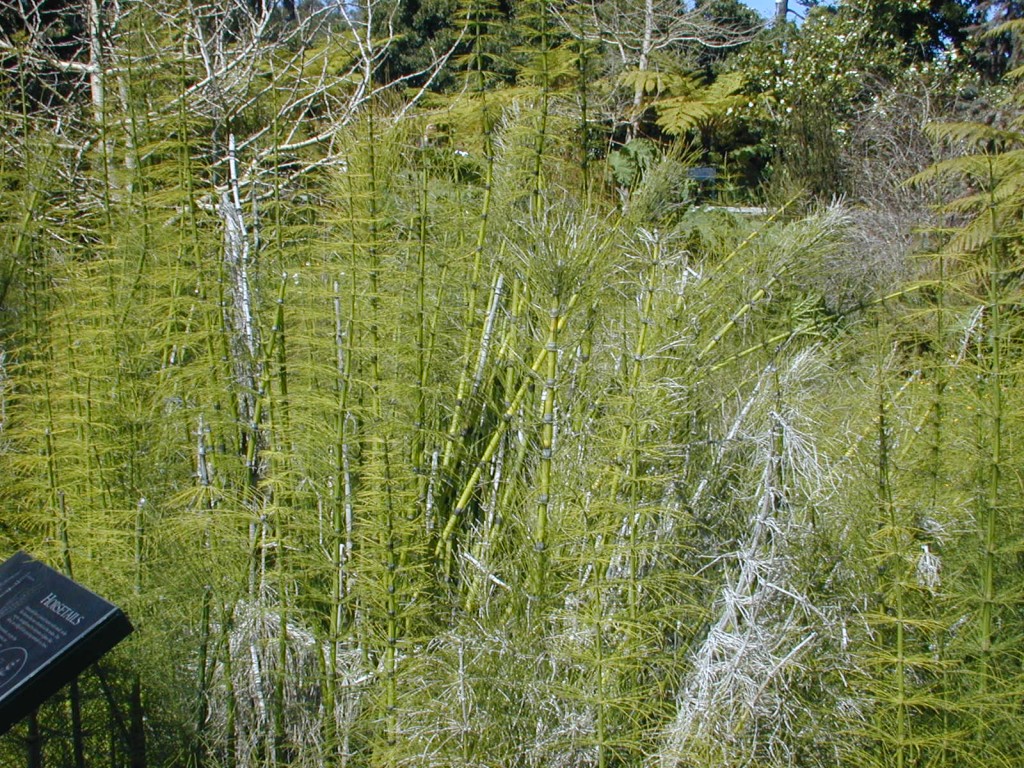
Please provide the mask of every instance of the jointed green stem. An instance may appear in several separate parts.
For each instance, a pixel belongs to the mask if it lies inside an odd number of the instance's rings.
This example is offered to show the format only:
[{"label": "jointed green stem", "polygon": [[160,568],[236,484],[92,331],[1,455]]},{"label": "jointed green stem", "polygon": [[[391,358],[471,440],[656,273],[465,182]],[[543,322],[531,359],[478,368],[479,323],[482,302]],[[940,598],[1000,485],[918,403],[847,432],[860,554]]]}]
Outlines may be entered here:
[{"label": "jointed green stem", "polygon": [[[441,556],[453,536],[460,519],[474,493],[484,468],[493,458],[501,440],[507,430],[530,386],[532,380],[528,376],[518,388],[507,406],[470,478],[466,481],[442,532],[436,554]],[[548,358],[548,349],[542,349],[532,363],[530,370],[534,375],[540,373]],[[567,319],[568,310],[576,303],[577,296],[573,295],[567,304],[565,312],[556,319],[559,331]]]},{"label": "jointed green stem", "polygon": [[549,313],[549,324],[547,337],[544,347],[544,382],[541,397],[540,461],[538,471],[539,482],[538,489],[536,526],[533,538],[533,546],[537,558],[532,591],[535,598],[541,601],[546,588],[548,552],[548,518],[551,507],[552,487],[552,458],[555,428],[555,404],[557,389],[559,330],[562,317],[559,296],[555,294]]}]

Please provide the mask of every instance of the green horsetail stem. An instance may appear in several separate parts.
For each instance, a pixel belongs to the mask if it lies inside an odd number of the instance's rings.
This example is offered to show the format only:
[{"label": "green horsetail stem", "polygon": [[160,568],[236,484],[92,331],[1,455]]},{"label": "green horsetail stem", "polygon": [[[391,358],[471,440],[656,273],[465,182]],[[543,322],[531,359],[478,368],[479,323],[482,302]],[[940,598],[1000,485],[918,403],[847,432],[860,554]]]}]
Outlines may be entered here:
[{"label": "green horsetail stem", "polygon": [[138,123],[138,112],[135,99],[131,97],[130,93],[133,83],[133,67],[134,57],[128,52],[125,57],[125,67],[124,74],[127,78],[124,88],[128,93],[126,98],[128,110],[125,163],[132,177],[129,187],[129,192],[132,198],[137,201],[136,207],[141,218],[142,241],[134,274],[130,287],[124,299],[124,304],[118,326],[122,329],[135,308],[135,296],[145,280],[145,269],[151,250],[151,238],[152,232],[150,207],[147,197],[143,163],[139,152],[140,138]]},{"label": "green horsetail stem", "polygon": [[226,689],[225,716],[225,768],[238,768],[238,701],[234,675],[234,663],[231,646],[231,635],[234,623],[233,607],[228,607],[221,623],[222,628],[221,637],[221,657],[223,661],[223,675]]},{"label": "green horsetail stem", "polygon": [[[580,164],[582,189],[585,206],[589,208],[593,193],[593,183],[591,177],[590,146],[590,139],[589,86],[595,83],[598,79],[590,68],[590,58],[591,43],[587,36],[586,32],[581,31],[579,35],[574,35],[574,41],[577,47],[576,56],[578,93],[580,105],[580,127],[581,143]],[[603,760],[604,753],[602,749],[599,762]],[[605,768],[602,762],[599,768]]]},{"label": "green horsetail stem", "polygon": [[[1002,305],[1001,285],[1005,277],[1002,264],[1003,238],[997,235],[987,246],[986,302],[989,315],[987,342],[984,346],[986,371],[984,388],[989,415],[987,427],[989,448],[984,470],[984,499],[981,518],[982,530],[981,606],[979,630],[980,662],[980,688],[983,696],[988,693],[988,679],[994,675],[993,654],[997,622],[993,611],[997,601],[996,586],[997,555],[1000,548],[998,532],[1003,454],[1002,450],[1004,427],[1003,387],[1005,374],[1002,366],[1004,324]],[[994,202],[988,207],[994,234],[999,232]],[[979,724],[979,738],[985,730],[984,724]]]},{"label": "green horsetail stem", "polygon": [[[201,765],[206,753],[206,740],[204,736],[208,726],[210,696],[211,668],[210,660],[211,654],[210,646],[212,641],[211,612],[213,593],[213,586],[207,582],[203,588],[199,635],[200,639],[197,667],[198,677],[195,728],[197,737],[193,746],[193,758],[197,765]],[[208,455],[205,420],[200,412],[196,432],[196,479],[206,501],[204,510],[205,516],[203,527],[203,548],[209,556],[211,546],[211,515],[214,503],[209,490],[212,485],[212,469]]]},{"label": "green horsetail stem", "polygon": [[[493,519],[475,545],[473,555],[478,562],[483,562],[482,554],[491,550],[504,528],[506,513],[518,488],[514,479],[519,477],[526,458],[528,443],[527,439],[518,439],[511,462],[503,456],[505,449],[495,455],[495,462],[501,461],[495,469]],[[512,400],[515,391],[516,371],[514,348],[520,319],[526,308],[526,290],[520,279],[512,280],[512,287],[509,303],[508,317],[496,357],[503,398],[501,405],[503,413],[514,413],[522,408],[522,401],[513,409]],[[492,574],[478,567],[475,577],[470,583],[464,603],[467,611],[472,611],[477,607],[486,581],[492,580]],[[503,446],[503,441],[499,441],[499,447]],[[503,476],[506,480],[501,482]]]},{"label": "green horsetail stem", "polygon": [[544,374],[541,398],[540,461],[538,466],[539,482],[536,517],[536,526],[533,538],[533,546],[537,559],[535,566],[532,592],[535,598],[540,600],[546,590],[548,553],[548,517],[551,509],[552,485],[552,457],[555,428],[555,402],[557,394],[557,384],[559,340],[559,332],[562,316],[559,297],[556,291],[549,312],[549,323],[547,337],[544,347]]},{"label": "green horsetail stem", "polygon": [[374,110],[371,105],[367,115],[367,139],[368,181],[369,233],[366,252],[369,259],[369,320],[371,376],[371,408],[379,434],[369,436],[370,445],[375,448],[382,463],[383,474],[381,481],[384,493],[384,526],[380,537],[385,549],[385,573],[384,577],[386,642],[384,652],[385,732],[388,746],[396,745],[398,738],[398,663],[397,646],[400,639],[400,627],[398,585],[398,553],[401,542],[396,542],[395,523],[395,504],[392,474],[390,441],[384,428],[383,375],[381,365],[383,346],[380,334],[381,315],[380,272],[381,268],[380,213],[380,187],[378,176],[377,139]]},{"label": "green horsetail stem", "polygon": [[533,155],[532,182],[530,186],[530,211],[535,215],[539,214],[541,209],[541,199],[544,189],[543,169],[548,133],[552,84],[551,59],[553,52],[551,41],[552,32],[549,7],[546,0],[538,0],[525,5],[524,18],[535,20],[536,28],[528,30],[537,37],[535,53],[540,62],[539,79],[540,90],[539,123],[535,136]]},{"label": "green horsetail stem", "polygon": [[[343,605],[346,616],[352,620],[352,633],[366,663],[372,649],[365,621],[359,621],[366,615],[360,595],[349,608],[347,598],[356,579],[354,563],[357,544],[357,494],[360,480],[357,465],[361,452],[359,441],[362,424],[355,411],[362,399],[357,387],[360,369],[357,365],[357,298],[363,294],[358,266],[361,262],[359,234],[361,221],[359,215],[355,173],[346,173],[346,184],[349,239],[348,245],[349,277],[347,318],[343,318],[338,280],[335,285],[335,326],[338,375],[337,434],[334,481],[336,530],[344,523],[344,552],[338,550],[337,586],[340,594],[335,615],[335,643],[339,643]],[[338,516],[344,507],[343,520]]]},{"label": "green horsetail stem", "polygon": [[336,279],[332,282],[333,294],[332,300],[334,327],[336,405],[334,409],[335,428],[334,459],[331,476],[332,490],[332,523],[329,556],[331,567],[331,591],[329,615],[327,675],[325,688],[324,727],[326,754],[335,754],[344,765],[346,758],[343,747],[343,739],[339,738],[336,715],[338,696],[338,684],[342,671],[339,666],[339,652],[342,646],[343,631],[349,620],[347,605],[351,559],[354,550],[352,484],[349,468],[348,419],[352,374],[356,290],[354,285],[348,296],[347,316],[343,313],[340,281]]},{"label": "green horsetail stem", "polygon": [[[73,578],[69,529],[70,519],[64,491],[59,489],[52,426],[48,426],[45,433],[48,469],[49,491],[53,510],[56,514],[58,535],[61,547],[64,572],[69,578]],[[69,700],[72,724],[71,734],[75,768],[85,768],[84,745],[83,741],[84,737],[81,710],[81,692],[76,678],[69,688]],[[47,388],[47,398],[49,401],[49,388]]]},{"label": "green horsetail stem", "polygon": [[[942,489],[945,484],[944,459],[946,420],[946,399],[950,376],[946,355],[940,353],[931,375],[931,393],[929,432],[930,440],[928,462],[929,496],[928,503],[933,519],[941,519]],[[940,763],[945,764],[949,757],[953,727],[949,698],[952,683],[946,656],[947,640],[938,620],[940,607],[937,603],[932,610],[936,625],[932,641],[938,661],[942,664],[938,695],[942,702],[941,746],[939,754]],[[938,350],[944,350],[946,342],[946,260],[940,252],[936,264],[938,272],[935,291],[935,337]]]},{"label": "green horsetail stem", "polygon": [[464,314],[462,360],[456,392],[455,403],[448,429],[441,464],[442,475],[447,477],[459,457],[458,449],[462,447],[459,438],[466,427],[469,391],[471,384],[472,348],[474,337],[472,330],[475,326],[486,240],[488,236],[492,195],[494,164],[493,151],[490,147],[491,142],[490,131],[486,131],[485,136],[486,163],[485,168],[484,191],[473,250],[473,263],[466,306]]},{"label": "green horsetail stem", "polygon": [[[650,326],[653,321],[652,313],[657,273],[660,264],[662,243],[658,241],[649,265],[649,270],[646,282],[642,289],[643,295],[640,322],[640,329],[632,353],[632,360],[627,381],[627,390],[630,402],[627,419],[632,419],[635,414],[637,391],[640,381],[641,364],[648,352],[647,343],[650,332]],[[617,449],[615,465],[625,466],[625,455],[627,450],[632,424],[627,420],[621,427]],[[608,498],[615,499],[622,481],[622,472],[614,472],[614,466]],[[631,461],[630,478],[635,479],[636,470],[635,461]]]},{"label": "green horsetail stem", "polygon": [[429,483],[429,474],[425,465],[427,438],[427,389],[429,373],[429,357],[427,349],[428,319],[426,292],[427,273],[428,197],[428,168],[421,151],[420,156],[421,162],[417,219],[417,263],[415,292],[416,296],[416,340],[415,373],[416,398],[414,422],[414,430],[410,452],[411,465],[417,479],[417,503],[426,515],[426,501]]},{"label": "green horsetail stem", "polygon": [[195,719],[194,725],[196,738],[192,746],[191,758],[195,765],[202,765],[206,757],[206,731],[208,727],[210,695],[210,671],[211,615],[212,587],[208,584],[204,586],[200,611],[198,656],[196,666],[196,670],[198,674]]},{"label": "green horsetail stem", "polygon": [[[288,275],[284,272],[281,279],[271,336],[270,348],[267,352],[265,395],[269,401],[268,411],[269,417],[268,429],[272,448],[268,472],[272,487],[270,500],[273,505],[273,532],[275,552],[274,564],[277,587],[278,626],[276,651],[277,655],[273,678],[272,715],[272,753],[274,766],[280,766],[290,761],[286,739],[285,692],[287,672],[289,615],[285,542],[289,539],[284,512],[293,505],[287,483],[288,472],[283,457],[287,457],[289,429],[287,358],[285,328],[285,303]],[[279,399],[274,397],[269,361],[276,361]]]},{"label": "green horsetail stem", "polygon": [[[499,444],[528,390],[532,381],[528,375],[518,388],[506,408],[472,474],[464,485],[456,503],[444,526],[436,551],[436,556],[441,556],[452,537],[463,513],[473,495],[484,468],[494,456]],[[540,350],[530,367],[530,372],[535,376],[541,373],[548,359],[548,349]],[[574,294],[569,300],[564,311],[555,321],[558,331],[564,326],[570,309],[575,305],[578,294]]]},{"label": "green horsetail stem", "polygon": [[899,520],[891,481],[890,430],[887,413],[892,403],[886,396],[884,382],[885,371],[880,361],[876,369],[878,391],[877,410],[876,501],[879,519],[885,527],[889,540],[889,547],[883,568],[887,579],[891,579],[891,588],[886,590],[894,603],[891,607],[896,632],[892,675],[895,686],[895,698],[892,703],[895,708],[896,721],[894,734],[895,768],[904,768],[907,760],[907,700],[906,681],[908,672],[905,630],[906,620],[905,595],[905,578],[903,529]]},{"label": "green horsetail stem", "polygon": [[756,291],[713,335],[711,339],[698,353],[696,360],[697,364],[704,359],[757,303],[766,296],[771,287],[780,279],[786,270],[783,268],[771,276],[767,283]]}]

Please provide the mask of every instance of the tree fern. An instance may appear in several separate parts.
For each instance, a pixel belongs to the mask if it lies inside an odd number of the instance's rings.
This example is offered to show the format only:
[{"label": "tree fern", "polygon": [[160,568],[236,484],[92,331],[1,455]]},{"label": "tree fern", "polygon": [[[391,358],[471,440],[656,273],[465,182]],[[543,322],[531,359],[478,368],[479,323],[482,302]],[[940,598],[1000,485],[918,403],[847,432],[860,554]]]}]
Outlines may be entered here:
[{"label": "tree fern", "polygon": [[622,82],[639,93],[652,95],[653,99],[648,104],[656,109],[658,125],[670,135],[679,136],[692,129],[701,128],[731,115],[745,98],[739,94],[743,84],[740,73],[731,73],[720,76],[711,83],[705,84],[695,76],[648,70],[625,71],[620,77]]}]

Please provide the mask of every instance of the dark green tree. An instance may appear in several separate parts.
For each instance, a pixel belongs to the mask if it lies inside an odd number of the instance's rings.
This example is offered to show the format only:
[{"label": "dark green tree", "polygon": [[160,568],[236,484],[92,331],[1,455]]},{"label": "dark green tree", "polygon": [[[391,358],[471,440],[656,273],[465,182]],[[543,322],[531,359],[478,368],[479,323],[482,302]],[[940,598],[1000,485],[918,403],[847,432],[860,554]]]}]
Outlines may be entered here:
[{"label": "dark green tree", "polygon": [[951,48],[961,48],[968,37],[971,26],[982,20],[981,11],[972,0],[917,0],[910,2],[903,0],[854,0],[848,4],[853,12],[865,15],[876,34],[889,35],[901,46],[901,54],[905,59],[932,60]]},{"label": "dark green tree", "polygon": [[703,22],[706,27],[721,30],[717,40],[708,39],[695,46],[693,53],[697,65],[709,72],[726,59],[740,51],[749,42],[751,31],[757,29],[762,23],[757,13],[739,0],[695,0],[693,14],[696,19]]},{"label": "dark green tree", "polygon": [[1024,58],[1020,36],[1011,34],[1003,25],[1010,22],[1024,18],[1024,3],[1019,0],[976,0],[975,5],[978,18],[977,23],[971,29],[972,35],[968,45],[971,66],[987,81],[996,82],[1008,72],[1021,65]]},{"label": "dark green tree", "polygon": [[[469,51],[470,43],[461,32],[465,29],[466,4],[457,0],[396,0],[379,9],[374,18],[375,34],[391,41],[377,74],[383,82],[404,79],[409,86],[418,87],[425,83],[438,57],[453,49],[456,57],[464,55]],[[491,12],[504,22],[507,29],[512,19],[513,4],[508,0],[502,0],[491,7]],[[441,91],[455,86],[458,80],[450,69],[433,79],[431,89]]]}]

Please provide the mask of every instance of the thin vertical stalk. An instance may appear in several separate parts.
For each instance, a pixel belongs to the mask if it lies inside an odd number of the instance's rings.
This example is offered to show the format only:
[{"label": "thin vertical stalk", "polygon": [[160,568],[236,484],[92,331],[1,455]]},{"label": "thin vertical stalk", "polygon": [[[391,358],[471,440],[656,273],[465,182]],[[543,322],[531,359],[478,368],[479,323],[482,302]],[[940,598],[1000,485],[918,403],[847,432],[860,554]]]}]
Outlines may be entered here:
[{"label": "thin vertical stalk", "polygon": [[530,212],[535,216],[539,216],[541,209],[541,198],[544,186],[544,158],[547,147],[552,82],[551,67],[552,48],[550,11],[546,0],[540,0],[532,4],[531,13],[535,27],[529,31],[535,36],[531,43],[536,45],[535,58],[539,66],[534,73],[539,82],[540,92],[540,103],[538,113],[538,126],[535,132],[530,185]]},{"label": "thin vertical stalk", "polygon": [[141,677],[136,673],[132,678],[129,700],[129,768],[147,768],[148,763],[147,759],[145,713],[142,698],[142,690]]},{"label": "thin vertical stalk", "polygon": [[542,605],[547,586],[548,540],[548,519],[552,504],[552,464],[555,429],[555,404],[558,382],[559,331],[562,317],[560,297],[556,291],[549,310],[548,330],[543,352],[543,386],[541,395],[540,461],[538,467],[538,491],[535,529],[533,537],[533,547],[536,558],[532,592],[535,599]]},{"label": "thin vertical stalk", "polygon": [[378,138],[375,111],[371,104],[366,116],[366,134],[367,182],[368,229],[365,251],[368,283],[366,293],[368,304],[367,321],[368,327],[370,428],[366,434],[368,459],[381,474],[373,480],[382,493],[382,517],[374,521],[377,533],[377,544],[382,548],[384,572],[380,585],[384,593],[384,630],[383,667],[384,733],[387,746],[393,747],[398,741],[398,647],[401,637],[399,566],[406,549],[397,529],[395,489],[392,468],[391,443],[385,409],[385,383],[381,360],[384,350],[381,334],[382,317],[380,276],[382,268],[381,205],[380,169],[378,165]]},{"label": "thin vertical stalk", "polygon": [[629,490],[630,496],[626,514],[631,518],[624,523],[629,539],[629,575],[627,603],[631,617],[636,617],[639,585],[639,537],[640,521],[639,517],[640,449],[639,437],[636,432],[637,428],[639,390],[643,363],[648,354],[650,327],[654,321],[653,310],[657,272],[660,266],[662,247],[661,241],[657,239],[654,243],[647,271],[641,287],[639,329],[634,346],[623,362],[623,368],[627,372],[624,392],[628,398],[619,434],[614,463],[609,469],[611,475],[606,493],[608,499],[616,500],[624,482]]},{"label": "thin vertical stalk", "polygon": [[284,765],[291,761],[286,732],[285,691],[287,674],[289,617],[286,561],[287,539],[285,512],[290,506],[290,495],[286,486],[288,474],[285,467],[280,466],[289,450],[289,420],[288,375],[285,320],[285,303],[288,275],[284,273],[281,280],[270,345],[269,355],[276,363],[278,397],[274,397],[272,382],[268,381],[264,388],[270,401],[269,412],[269,431],[274,448],[269,471],[274,487],[272,491],[275,578],[277,583],[278,617],[278,629],[276,641],[276,663],[274,668],[272,705],[273,739],[272,753],[274,766]]},{"label": "thin vertical stalk", "polygon": [[[338,374],[337,448],[334,478],[336,505],[336,530],[341,535],[340,525],[344,527],[344,552],[338,552],[345,567],[344,573],[338,569],[339,588],[350,594],[356,576],[353,566],[358,545],[357,534],[358,526],[356,502],[362,482],[357,466],[361,458],[361,448],[358,437],[363,431],[365,418],[357,409],[362,399],[356,388],[356,380],[363,377],[361,360],[357,366],[357,319],[363,312],[357,308],[357,298],[366,293],[360,281],[361,258],[359,237],[362,221],[359,215],[359,196],[355,187],[355,174],[346,174],[348,197],[349,264],[347,294],[347,307],[343,307],[339,290],[340,281],[335,281],[335,325]],[[347,614],[352,618],[351,633],[366,662],[370,661],[371,645],[364,619],[366,615],[362,595],[354,594],[353,599],[347,606]],[[341,625],[341,613],[336,613],[339,630]],[[343,510],[344,516],[340,520],[337,516]],[[342,316],[347,309],[347,317]]]},{"label": "thin vertical stalk", "polygon": [[[998,532],[1003,454],[1004,412],[1003,377],[1003,340],[1004,326],[1001,294],[1003,241],[996,214],[996,202],[991,200],[989,206],[993,238],[986,248],[986,293],[985,300],[988,317],[985,350],[983,390],[987,401],[986,423],[988,454],[985,459],[984,478],[984,498],[981,520],[982,545],[981,596],[979,631],[980,670],[979,683],[983,702],[989,691],[989,681],[994,679],[993,649],[996,632],[995,606],[996,602],[996,571],[999,546]],[[985,730],[982,718],[978,718],[980,738]]]},{"label": "thin vertical stalk", "polygon": [[91,103],[95,125],[98,137],[97,144],[99,152],[103,204],[102,208],[107,232],[113,231],[112,202],[112,145],[108,123],[106,99],[106,58],[103,43],[103,10],[99,0],[89,0],[86,16],[89,56],[89,79]]},{"label": "thin vertical stalk", "polygon": [[221,609],[225,613],[222,623],[221,644],[222,648],[223,670],[225,685],[225,768],[238,768],[238,702],[234,674],[234,660],[232,654],[231,634],[233,629],[234,619],[232,608]]},{"label": "thin vertical stalk", "polygon": [[[936,357],[931,376],[931,402],[929,418],[928,475],[929,482],[928,501],[933,519],[940,519],[943,491],[945,483],[946,417],[946,394],[949,381],[948,365],[946,355],[940,353]],[[946,661],[946,634],[938,619],[939,605],[933,607],[933,619],[937,620],[932,642],[936,650],[937,661],[941,664],[940,685],[937,694],[941,701],[941,741],[938,753],[939,765],[947,764],[951,754],[953,726],[948,698],[952,691],[952,681]],[[946,348],[946,299],[947,263],[943,255],[939,254],[937,261],[937,274],[935,301],[935,344],[940,351]],[[933,542],[924,545],[926,555],[930,554],[928,548]]]},{"label": "thin vertical stalk", "polygon": [[[492,434],[474,470],[463,485],[462,489],[441,533],[436,554],[441,555],[453,536],[460,519],[476,490],[484,468],[494,457],[500,443],[532,384],[532,378],[528,375],[515,391]],[[545,347],[539,351],[529,370],[534,376],[542,372],[544,366],[548,359],[548,351]],[[555,320],[558,331],[564,326],[568,312],[575,304],[578,295],[574,294],[569,300],[563,311]]]},{"label": "thin vertical stalk", "polygon": [[151,237],[150,207],[147,198],[143,164],[139,152],[140,140],[137,107],[132,90],[134,86],[134,58],[129,51],[125,57],[124,71],[125,79],[121,79],[121,88],[124,93],[124,106],[128,113],[127,118],[128,129],[125,162],[131,175],[129,190],[131,197],[137,202],[136,206],[141,217],[141,226],[142,240],[140,244],[135,271],[124,299],[124,306],[118,325],[123,329],[135,304],[134,299],[144,280],[145,267],[152,248]]},{"label": "thin vertical stalk", "polygon": [[[73,756],[75,768],[85,768],[85,752],[81,694],[77,676],[71,683],[69,689],[69,703],[72,727],[72,734]],[[65,497],[63,492],[58,492],[59,517],[60,523],[59,529],[64,573],[70,580],[73,576],[68,528],[67,510],[65,504]]]},{"label": "thin vertical stalk", "polygon": [[467,428],[472,416],[468,414],[471,385],[472,356],[474,336],[472,331],[476,326],[484,257],[491,211],[493,175],[493,152],[489,129],[485,134],[485,149],[486,157],[484,191],[473,250],[473,263],[464,317],[464,326],[462,365],[456,390],[455,405],[449,425],[441,464],[442,476],[448,476],[461,454],[462,444],[460,438]]},{"label": "thin vertical stalk", "polygon": [[343,312],[340,282],[336,279],[333,283],[333,297],[336,362],[336,390],[334,462],[332,477],[332,526],[331,553],[332,583],[327,686],[325,704],[325,739],[329,749],[339,756],[342,766],[347,762],[347,751],[338,741],[337,727],[338,681],[341,676],[339,657],[344,630],[350,619],[347,606],[349,567],[354,549],[353,534],[353,510],[352,491],[353,483],[349,470],[349,439],[348,428],[352,371],[355,306],[356,290],[349,291],[349,307]]},{"label": "thin vertical stalk", "polygon": [[203,768],[206,762],[206,751],[205,736],[209,715],[209,648],[211,637],[211,625],[210,616],[212,597],[212,589],[210,585],[204,585],[200,616],[199,632],[197,700],[195,727],[195,737],[192,747],[192,761],[195,768]]},{"label": "thin vertical stalk", "polygon": [[43,745],[44,741],[41,728],[40,729],[38,710],[34,710],[28,717],[28,733],[25,741],[27,753],[27,768],[44,768],[44,752]]},{"label": "thin vertical stalk", "polygon": [[905,569],[903,551],[903,529],[897,515],[897,507],[894,501],[891,474],[890,431],[887,412],[890,404],[884,388],[885,371],[880,362],[876,370],[878,389],[877,414],[877,438],[876,495],[879,519],[887,529],[886,575],[891,581],[888,600],[895,625],[894,656],[892,667],[892,674],[895,693],[893,703],[895,707],[894,758],[895,768],[905,768],[907,761],[907,703],[906,681],[908,672],[905,630],[906,622],[905,589]]},{"label": "thin vertical stalk", "polygon": [[[579,92],[580,110],[580,137],[581,147],[580,166],[581,170],[583,198],[589,207],[592,195],[592,184],[590,176],[590,132],[589,91],[588,87],[592,80],[589,64],[590,60],[590,52],[587,40],[581,32],[577,40],[577,65],[578,69],[577,78]],[[605,768],[602,764],[599,768]]]},{"label": "thin vertical stalk", "polygon": [[427,278],[428,192],[428,168],[421,155],[420,181],[418,199],[417,228],[416,311],[416,345],[415,368],[416,401],[414,421],[414,431],[411,449],[411,465],[417,479],[417,503],[425,515],[429,481],[429,476],[425,462],[426,453],[427,389],[429,370],[429,362],[427,348],[428,326],[426,288]]},{"label": "thin vertical stalk", "polygon": [[585,567],[582,586],[589,593],[588,608],[592,621],[593,639],[591,645],[594,654],[593,665],[595,677],[595,733],[597,752],[597,768],[607,768],[612,757],[610,734],[610,702],[612,685],[609,665],[614,659],[606,652],[611,650],[610,638],[606,638],[606,611],[610,610],[605,600],[605,594],[608,565],[605,554],[611,548],[605,543],[606,532],[601,529],[600,515],[591,515],[591,510],[585,510],[584,517],[586,527],[585,546],[592,546],[593,558]]}]

